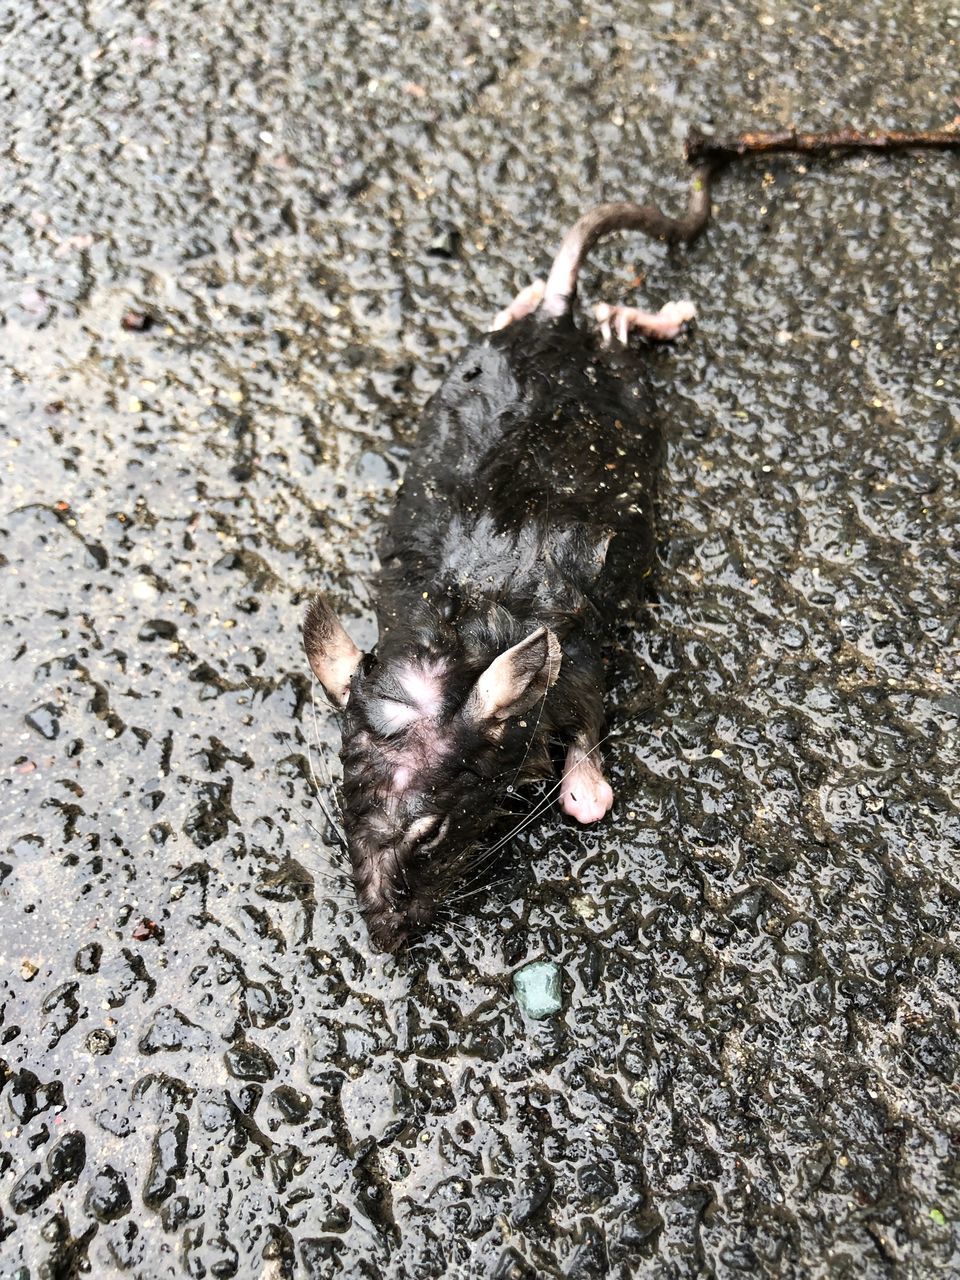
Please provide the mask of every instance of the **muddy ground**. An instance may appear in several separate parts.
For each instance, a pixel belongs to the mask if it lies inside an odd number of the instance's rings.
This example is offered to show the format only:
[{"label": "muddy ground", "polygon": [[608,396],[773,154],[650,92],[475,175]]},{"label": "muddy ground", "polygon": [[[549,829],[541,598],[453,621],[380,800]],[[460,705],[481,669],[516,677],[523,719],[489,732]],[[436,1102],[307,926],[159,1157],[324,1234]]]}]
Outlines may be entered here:
[{"label": "muddy ground", "polygon": [[[960,160],[956,155],[753,163],[718,184],[715,225],[691,251],[671,253],[634,235],[603,247],[584,283],[587,300],[695,298],[700,322],[674,349],[644,352],[669,442],[659,505],[660,564],[651,608],[621,628],[607,762],[619,796],[612,821],[575,830],[553,810],[516,842],[503,885],[452,928],[400,960],[371,953],[314,794],[317,746],[335,766],[336,722],[322,706],[315,731],[297,625],[307,592],[322,585],[368,643],[374,546],[429,396],[453,352],[546,263],[565,226],[590,202],[642,193],[676,207],[685,187],[680,144],[688,126],[936,125],[957,114],[960,21],[949,5],[720,3],[376,5],[280,0],[275,4],[16,0],[0,20],[2,419],[0,682],[0,1257],[4,1277],[640,1277],[644,1280],[960,1276],[958,641],[960,578],[958,409]],[[564,1012],[545,1023],[525,1020],[509,987],[512,967],[547,954],[564,968]]]}]

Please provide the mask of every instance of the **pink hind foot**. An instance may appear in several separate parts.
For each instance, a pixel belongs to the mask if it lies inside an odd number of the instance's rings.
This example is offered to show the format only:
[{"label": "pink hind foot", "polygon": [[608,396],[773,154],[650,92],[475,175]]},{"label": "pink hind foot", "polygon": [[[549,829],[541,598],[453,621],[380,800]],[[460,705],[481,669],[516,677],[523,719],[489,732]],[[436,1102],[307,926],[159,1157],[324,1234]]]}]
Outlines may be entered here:
[{"label": "pink hind foot", "polygon": [[565,774],[561,784],[560,805],[564,813],[583,824],[596,822],[603,818],[613,805],[613,791],[603,774],[601,767],[579,747],[573,746],[568,750],[565,763]]},{"label": "pink hind foot", "polygon": [[685,323],[695,318],[697,310],[691,301],[668,302],[657,314],[631,307],[601,303],[597,304],[595,315],[605,342],[609,343],[613,330],[621,343],[626,345],[631,330],[638,330],[649,337],[665,341],[675,339]]},{"label": "pink hind foot", "polygon": [[496,331],[534,312],[539,306],[544,294],[545,282],[539,278],[520,291],[512,303],[496,315],[491,325],[491,331]]}]

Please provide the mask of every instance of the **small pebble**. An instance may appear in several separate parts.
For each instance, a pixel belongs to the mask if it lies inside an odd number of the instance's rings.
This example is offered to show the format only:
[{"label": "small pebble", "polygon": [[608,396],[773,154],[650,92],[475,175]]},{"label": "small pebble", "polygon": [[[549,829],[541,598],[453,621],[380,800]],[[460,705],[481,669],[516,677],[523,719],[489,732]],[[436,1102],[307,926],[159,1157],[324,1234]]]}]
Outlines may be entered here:
[{"label": "small pebble", "polygon": [[129,331],[144,331],[150,328],[152,322],[152,318],[144,313],[133,310],[129,310],[123,314],[121,322],[122,328]]},{"label": "small pebble", "polygon": [[27,725],[48,740],[56,739],[60,732],[59,711],[52,703],[45,703],[32,709],[24,718]]},{"label": "small pebble", "polygon": [[177,633],[177,625],[169,620],[159,619],[151,619],[144,623],[137,636],[140,641],[147,642],[157,639],[173,639]]},{"label": "small pebble", "polygon": [[109,1054],[115,1042],[115,1036],[105,1028],[100,1028],[90,1032],[85,1041],[85,1047],[88,1053],[99,1056]]},{"label": "small pebble", "polygon": [[449,224],[441,223],[434,228],[434,233],[426,250],[428,256],[449,260],[457,256],[461,241],[461,234],[458,229]]},{"label": "small pebble", "polygon": [[21,965],[20,970],[21,978],[25,981],[31,981],[39,971],[39,967],[29,960],[24,960]]},{"label": "small pebble", "polygon": [[561,971],[557,965],[548,961],[539,961],[526,966],[514,975],[513,984],[515,995],[522,1010],[532,1019],[542,1019],[558,1013],[562,1007],[561,982]]},{"label": "small pebble", "polygon": [[133,939],[139,941],[153,940],[162,941],[164,934],[163,928],[152,920],[144,917],[134,928],[132,934]]}]

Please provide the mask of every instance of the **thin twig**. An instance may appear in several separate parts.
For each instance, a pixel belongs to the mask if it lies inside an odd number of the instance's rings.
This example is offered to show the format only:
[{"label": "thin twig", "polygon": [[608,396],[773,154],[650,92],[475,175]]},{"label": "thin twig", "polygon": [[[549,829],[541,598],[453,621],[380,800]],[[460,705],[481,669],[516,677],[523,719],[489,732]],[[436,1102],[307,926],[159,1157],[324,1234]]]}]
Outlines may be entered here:
[{"label": "thin twig", "polygon": [[763,154],[792,153],[815,156],[843,150],[868,150],[890,152],[907,149],[960,149],[960,123],[959,119],[943,127],[931,130],[901,131],[840,129],[821,133],[786,130],[765,132],[755,131],[720,137],[705,136],[698,128],[690,128],[685,145],[686,160],[695,166],[686,211],[679,217],[670,217],[654,205],[637,206],[615,205],[601,206],[585,215],[569,234],[579,235],[584,253],[612,224],[619,229],[634,228],[672,244],[692,244],[706,228],[712,216],[711,190],[714,178],[722,167],[733,160]]},{"label": "thin twig", "polygon": [[685,145],[685,152],[688,163],[717,165],[748,156],[781,153],[820,155],[838,150],[871,150],[887,152],[908,149],[945,149],[960,148],[960,121],[955,121],[941,128],[915,131],[899,131],[874,129],[863,131],[847,128],[823,132],[799,132],[793,129],[773,131],[754,131],[720,137],[706,136],[697,128],[690,129]]}]

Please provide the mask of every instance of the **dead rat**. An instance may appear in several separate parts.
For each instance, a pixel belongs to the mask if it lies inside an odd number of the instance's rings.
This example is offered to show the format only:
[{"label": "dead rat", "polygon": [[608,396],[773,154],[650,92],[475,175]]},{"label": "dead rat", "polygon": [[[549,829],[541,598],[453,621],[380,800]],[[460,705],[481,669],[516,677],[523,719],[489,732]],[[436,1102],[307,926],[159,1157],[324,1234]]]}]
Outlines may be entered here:
[{"label": "dead rat", "polygon": [[[311,602],[302,631],[310,665],[331,701],[343,710],[343,816],[357,899],[374,945],[392,952],[429,923],[453,887],[462,883],[480,855],[510,787],[553,773],[549,743],[559,740],[566,750],[562,776],[554,788],[564,813],[584,824],[601,820],[614,802],[599,750],[604,734],[602,647],[622,605],[636,600],[653,567],[653,500],[661,437],[640,362],[625,372],[574,318],[577,275],[593,243],[609,231],[637,229],[674,243],[692,241],[710,220],[710,180],[719,165],[735,156],[770,152],[959,145],[956,126],[931,134],[750,134],[722,142],[696,135],[687,144],[688,157],[698,164],[686,215],[674,220],[652,206],[603,204],[580,219],[564,239],[547,278],[529,286],[459,358],[425,409],[416,447],[380,545],[381,568],[375,584],[380,637],[373,653],[361,654],[322,595]],[[625,344],[631,331],[669,340],[694,313],[690,303],[677,303],[655,314],[603,303],[596,310],[602,333]]]}]

